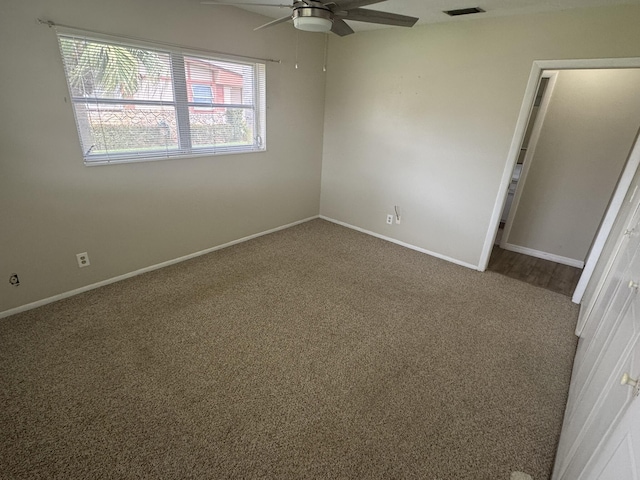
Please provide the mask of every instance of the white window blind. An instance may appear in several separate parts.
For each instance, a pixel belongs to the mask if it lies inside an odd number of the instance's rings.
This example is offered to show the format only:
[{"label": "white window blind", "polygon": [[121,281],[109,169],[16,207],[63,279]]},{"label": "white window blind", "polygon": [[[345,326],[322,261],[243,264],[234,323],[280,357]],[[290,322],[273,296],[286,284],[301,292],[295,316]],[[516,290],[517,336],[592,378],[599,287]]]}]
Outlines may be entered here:
[{"label": "white window blind", "polygon": [[169,48],[157,48],[75,34],[59,33],[58,37],[85,164],[96,164],[158,159],[175,157],[265,151],[265,63],[174,51]]}]

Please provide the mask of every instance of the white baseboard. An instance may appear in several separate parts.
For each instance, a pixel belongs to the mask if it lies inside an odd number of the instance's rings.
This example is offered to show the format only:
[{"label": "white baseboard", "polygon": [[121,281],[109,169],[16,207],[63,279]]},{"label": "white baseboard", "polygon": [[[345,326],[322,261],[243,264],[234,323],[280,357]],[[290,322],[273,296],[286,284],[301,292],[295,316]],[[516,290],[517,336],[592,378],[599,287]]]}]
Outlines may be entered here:
[{"label": "white baseboard", "polygon": [[396,239],[379,234],[344,222],[340,221],[321,215],[318,217],[323,219],[354,230],[373,236],[410,249],[435,257],[455,264],[469,268],[474,270],[478,270],[478,266],[450,257],[443,255],[400,241]]},{"label": "white baseboard", "polygon": [[501,248],[518,253],[520,253],[538,258],[552,261],[558,263],[582,269],[584,266],[584,261],[574,259],[540,251],[529,248],[507,243],[505,243],[500,245]]},{"label": "white baseboard", "polygon": [[319,218],[317,215],[310,217],[265,231],[248,236],[229,242],[174,259],[157,264],[134,271],[63,293],[7,310],[0,312],[0,319],[29,310],[88,291],[139,275],[184,261],[222,249],[241,243],[303,223]]}]

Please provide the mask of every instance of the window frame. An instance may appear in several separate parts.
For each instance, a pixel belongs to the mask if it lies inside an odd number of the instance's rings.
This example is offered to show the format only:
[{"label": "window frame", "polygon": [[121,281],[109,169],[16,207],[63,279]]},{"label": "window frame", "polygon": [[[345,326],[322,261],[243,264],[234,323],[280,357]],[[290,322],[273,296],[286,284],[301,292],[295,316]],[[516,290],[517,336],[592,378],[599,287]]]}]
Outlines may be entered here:
[{"label": "window frame", "polygon": [[[177,47],[135,39],[121,38],[109,35],[57,27],[57,34],[63,65],[63,71],[78,132],[78,139],[85,166],[153,161],[208,156],[236,154],[257,153],[266,151],[266,62],[263,60],[223,54],[202,50]],[[74,96],[68,76],[61,42],[61,38],[71,38],[108,44],[116,46],[139,48],[162,54],[169,55],[173,96],[173,100],[150,100],[98,97]],[[96,110],[105,105],[120,106],[131,105],[173,107],[175,112],[177,139],[177,148],[160,148],[154,152],[144,151],[143,148],[124,153],[91,153],[91,147],[85,153],[76,106],[81,103],[95,106]],[[211,91],[211,102],[201,102],[189,101],[189,85],[186,80],[185,58],[208,61],[229,63],[251,68],[251,94],[246,96],[252,99],[252,103],[228,104],[214,102],[214,92],[211,86],[207,84]],[[253,143],[243,145],[232,145],[194,146],[191,135],[190,110],[203,110],[209,108],[240,109],[252,110]],[[191,100],[195,100],[192,90]]]}]

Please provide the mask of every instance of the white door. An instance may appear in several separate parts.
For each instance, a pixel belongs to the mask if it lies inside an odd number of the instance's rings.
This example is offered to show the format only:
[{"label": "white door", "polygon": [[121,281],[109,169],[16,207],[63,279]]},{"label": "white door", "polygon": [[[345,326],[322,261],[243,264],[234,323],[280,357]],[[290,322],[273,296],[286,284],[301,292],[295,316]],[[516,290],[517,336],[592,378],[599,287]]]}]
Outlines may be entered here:
[{"label": "white door", "polygon": [[625,372],[640,375],[640,296],[638,290],[640,279],[640,247],[636,247],[634,252],[624,252],[623,257],[632,253],[631,260],[621,273],[612,299],[602,317],[593,339],[581,338],[581,344],[590,341],[589,348],[579,363],[574,365],[574,372],[579,373],[580,382],[573,380],[570,395],[571,403],[567,405],[553,476],[554,480],[577,480],[588,474],[586,468],[600,447],[601,443],[616,425],[629,406],[632,396],[632,389],[620,386],[620,379]]}]

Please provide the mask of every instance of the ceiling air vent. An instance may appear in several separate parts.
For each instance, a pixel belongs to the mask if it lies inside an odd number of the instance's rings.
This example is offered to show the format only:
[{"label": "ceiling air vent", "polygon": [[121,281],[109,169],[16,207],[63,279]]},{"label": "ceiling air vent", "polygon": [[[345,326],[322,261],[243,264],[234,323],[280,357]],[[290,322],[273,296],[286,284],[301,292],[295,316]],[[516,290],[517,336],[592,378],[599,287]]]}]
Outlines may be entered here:
[{"label": "ceiling air vent", "polygon": [[457,16],[474,14],[479,13],[483,13],[486,11],[478,7],[473,7],[471,8],[465,8],[453,10],[446,11],[442,12],[450,16]]}]

